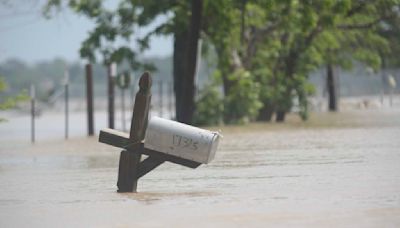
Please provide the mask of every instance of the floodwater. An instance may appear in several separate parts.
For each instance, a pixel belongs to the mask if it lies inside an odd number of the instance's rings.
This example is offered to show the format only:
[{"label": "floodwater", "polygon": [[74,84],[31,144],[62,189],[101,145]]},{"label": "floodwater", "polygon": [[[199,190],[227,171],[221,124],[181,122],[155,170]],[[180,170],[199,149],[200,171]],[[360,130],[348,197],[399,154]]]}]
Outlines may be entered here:
[{"label": "floodwater", "polygon": [[0,227],[200,227],[256,227],[277,226],[324,227],[328,226],[355,227],[400,227],[400,110],[385,110],[358,111],[335,114],[315,114],[308,123],[302,123],[292,116],[286,124],[254,124],[244,127],[222,127],[224,135],[214,161],[210,164],[190,169],[167,162],[139,180],[139,193],[116,193],[116,187],[119,153],[118,149],[97,142],[97,138],[74,138],[67,141],[57,140],[39,142],[32,146],[25,143],[21,144],[0,139]]}]

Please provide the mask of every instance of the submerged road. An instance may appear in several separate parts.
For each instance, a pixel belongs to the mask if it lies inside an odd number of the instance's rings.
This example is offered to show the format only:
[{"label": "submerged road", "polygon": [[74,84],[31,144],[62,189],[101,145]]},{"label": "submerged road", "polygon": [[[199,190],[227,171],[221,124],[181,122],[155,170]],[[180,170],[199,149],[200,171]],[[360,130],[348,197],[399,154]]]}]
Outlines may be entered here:
[{"label": "submerged road", "polygon": [[137,194],[116,194],[116,186],[119,150],[97,142],[96,138],[77,138],[66,141],[44,141],[32,146],[12,141],[0,141],[0,227],[204,227],[254,227],[277,226],[324,227],[328,226],[353,227],[400,227],[400,110],[375,110],[371,111],[314,115],[308,123],[291,120],[285,124],[254,124],[244,127],[226,127],[222,129],[224,135],[214,161],[208,165],[203,165],[194,170],[168,163],[164,164],[140,180]]}]

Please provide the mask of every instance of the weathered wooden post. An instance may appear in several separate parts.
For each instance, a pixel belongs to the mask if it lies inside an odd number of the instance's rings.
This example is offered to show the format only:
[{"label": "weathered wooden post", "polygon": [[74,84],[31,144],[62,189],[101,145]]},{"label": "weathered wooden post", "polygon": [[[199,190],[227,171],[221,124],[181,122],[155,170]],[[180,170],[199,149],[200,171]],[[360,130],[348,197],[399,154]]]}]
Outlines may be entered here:
[{"label": "weathered wooden post", "polygon": [[[140,79],[139,84],[139,90],[136,95],[131,124],[131,128],[129,138],[131,143],[139,145],[144,138],[145,131],[147,123],[149,107],[151,99],[151,94],[150,90],[152,83],[151,77],[148,72],[145,72]],[[121,153],[120,158],[118,180],[117,187],[118,185],[118,192],[136,192],[137,188],[138,165],[141,158],[141,154],[138,147],[133,149],[133,151],[123,150]]]},{"label": "weathered wooden post", "polygon": [[121,110],[122,128],[124,132],[126,130],[126,126],[125,122],[126,124],[125,108],[125,90],[123,89],[121,89]]},{"label": "weathered wooden post", "polygon": [[169,92],[168,94],[169,102],[168,106],[169,104],[169,119],[174,119],[174,114],[173,114],[175,110],[173,106],[174,101],[174,97],[173,84],[171,81],[169,84]]},{"label": "weathered wooden post", "polygon": [[67,67],[66,68],[64,74],[64,88],[65,94],[64,92],[65,98],[65,139],[68,139],[69,135],[69,73]]},{"label": "weathered wooden post", "polygon": [[163,82],[161,79],[159,82],[159,108],[160,108],[159,112],[159,116],[162,117],[163,115],[163,106],[164,106],[163,102],[164,104],[163,99]]},{"label": "weathered wooden post", "polygon": [[[118,188],[118,192],[136,192],[138,179],[142,177],[149,172],[164,162],[167,161],[195,169],[203,163],[207,163],[213,159],[218,144],[219,134],[180,123],[160,118],[154,118],[149,122],[148,117],[151,98],[151,94],[150,90],[152,83],[150,75],[146,72],[141,77],[139,81],[139,90],[136,95],[130,132],[129,136],[123,132],[119,132],[112,129],[105,129],[100,131],[99,142],[125,149],[120,153],[118,180],[117,184]],[[145,160],[141,161],[141,157],[143,154],[148,156]],[[149,129],[146,128],[149,123]],[[145,141],[145,135],[148,141]]]},{"label": "weathered wooden post", "polygon": [[122,128],[124,132],[126,130],[126,126],[125,121],[126,123],[125,112],[125,90],[129,88],[130,82],[130,75],[128,71],[126,71],[123,73],[118,75],[117,80],[117,82],[116,80],[118,86],[121,90],[121,110]]},{"label": "weathered wooden post", "polygon": [[114,122],[115,100],[114,95],[115,97],[114,86],[114,79],[116,76],[116,71],[117,71],[115,62],[107,65],[107,69],[108,89],[108,127],[110,128],[114,128]]},{"label": "weathered wooden post", "polygon": [[93,85],[92,72],[92,68],[91,64],[86,64],[86,87],[87,107],[87,111],[88,131],[88,136],[93,136],[94,134],[94,129],[93,110]]},{"label": "weathered wooden post", "polygon": [[30,88],[31,106],[31,142],[34,143],[35,141],[35,87],[32,83]]},{"label": "weathered wooden post", "polygon": [[394,106],[393,105],[393,94],[396,88],[397,84],[395,79],[393,75],[391,74],[389,75],[388,76],[388,83],[389,87],[390,103],[390,107]]}]

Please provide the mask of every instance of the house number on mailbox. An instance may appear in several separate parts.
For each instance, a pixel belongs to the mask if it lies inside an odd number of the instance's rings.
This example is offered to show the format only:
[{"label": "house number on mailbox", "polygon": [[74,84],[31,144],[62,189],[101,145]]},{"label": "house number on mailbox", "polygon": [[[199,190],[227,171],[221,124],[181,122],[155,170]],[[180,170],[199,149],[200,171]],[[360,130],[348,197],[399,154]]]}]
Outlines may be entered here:
[{"label": "house number on mailbox", "polygon": [[198,142],[186,137],[174,134],[173,137],[173,145],[177,147],[188,148],[192,149],[193,150],[197,150],[198,148]]}]

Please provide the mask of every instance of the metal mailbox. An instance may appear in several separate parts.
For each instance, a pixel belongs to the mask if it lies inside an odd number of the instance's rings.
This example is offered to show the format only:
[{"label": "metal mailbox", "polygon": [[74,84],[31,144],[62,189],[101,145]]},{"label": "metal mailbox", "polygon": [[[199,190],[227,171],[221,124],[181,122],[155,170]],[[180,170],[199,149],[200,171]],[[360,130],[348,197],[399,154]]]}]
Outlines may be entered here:
[{"label": "metal mailbox", "polygon": [[169,120],[157,117],[152,117],[149,121],[145,136],[144,147],[150,149],[201,163],[209,163],[215,156],[219,141],[220,135],[218,132],[213,132],[174,121]]}]

